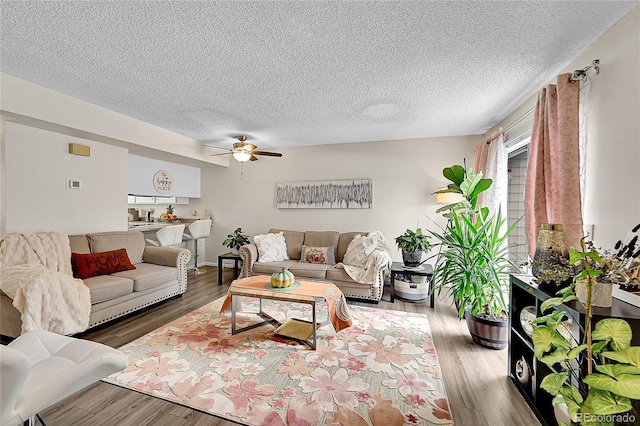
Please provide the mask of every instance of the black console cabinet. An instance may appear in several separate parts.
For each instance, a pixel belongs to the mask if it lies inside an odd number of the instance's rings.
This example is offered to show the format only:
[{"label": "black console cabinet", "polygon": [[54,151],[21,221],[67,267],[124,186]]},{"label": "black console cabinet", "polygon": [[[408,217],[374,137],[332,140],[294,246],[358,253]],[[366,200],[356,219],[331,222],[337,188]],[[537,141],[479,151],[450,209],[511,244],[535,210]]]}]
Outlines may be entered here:
[{"label": "black console cabinet", "polygon": [[[523,275],[510,275],[509,335],[508,358],[508,375],[538,418],[543,425],[556,425],[555,417],[552,402],[553,397],[539,386],[543,378],[550,373],[561,371],[561,366],[557,365],[551,368],[535,358],[533,343],[527,329],[521,322],[521,317],[523,310],[535,312],[535,316],[541,316],[540,305],[546,300],[555,296],[555,292],[560,289],[552,286],[542,287],[532,282],[534,277]],[[640,346],[640,308],[614,298],[612,308],[593,308],[593,324],[601,319],[609,317],[619,318],[628,321],[634,332],[632,344]],[[580,324],[585,325],[586,314],[580,302],[574,301],[556,308],[565,310],[570,313],[570,317],[578,318]],[[530,371],[528,382],[519,378],[516,373],[518,367],[525,365]],[[582,338],[578,324],[567,324],[567,330],[581,342]]]}]

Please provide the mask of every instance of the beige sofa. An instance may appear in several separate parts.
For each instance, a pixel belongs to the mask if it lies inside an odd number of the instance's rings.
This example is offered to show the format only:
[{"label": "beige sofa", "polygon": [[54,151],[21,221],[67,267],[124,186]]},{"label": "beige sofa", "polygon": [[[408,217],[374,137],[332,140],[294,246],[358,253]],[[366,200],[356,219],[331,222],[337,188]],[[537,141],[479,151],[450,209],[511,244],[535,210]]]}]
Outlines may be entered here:
[{"label": "beige sofa", "polygon": [[[187,264],[191,257],[190,251],[183,248],[155,247],[145,245],[144,234],[136,231],[118,231],[69,236],[71,252],[84,254],[102,252],[126,248],[129,258],[136,269],[119,272],[109,275],[100,275],[82,280],[90,290],[91,300],[91,311],[89,321],[89,329],[161,301],[185,293],[187,284]],[[12,337],[18,336],[21,331],[21,317],[19,311],[12,306],[12,300],[2,292],[0,298],[0,334]]]},{"label": "beige sofa", "polygon": [[384,278],[388,271],[386,267],[379,268],[376,272],[377,282],[370,284],[357,283],[342,268],[332,265],[301,262],[302,245],[317,247],[324,247],[335,246],[335,260],[337,264],[343,260],[349,244],[355,235],[367,235],[367,232],[353,232],[341,233],[334,231],[305,231],[307,232],[275,229],[270,229],[268,233],[284,233],[289,260],[274,262],[258,262],[258,249],[253,243],[242,246],[239,251],[242,262],[241,278],[257,275],[270,275],[285,268],[289,269],[297,278],[309,279],[313,281],[330,281],[340,288],[346,297],[351,298],[364,299],[377,302],[382,298]]}]

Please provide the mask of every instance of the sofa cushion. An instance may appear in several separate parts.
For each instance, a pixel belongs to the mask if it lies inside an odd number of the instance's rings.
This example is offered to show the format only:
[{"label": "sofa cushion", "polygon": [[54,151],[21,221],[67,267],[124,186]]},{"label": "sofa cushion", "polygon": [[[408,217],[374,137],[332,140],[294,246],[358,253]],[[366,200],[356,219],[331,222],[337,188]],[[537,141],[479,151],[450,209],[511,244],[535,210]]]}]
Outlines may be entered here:
[{"label": "sofa cushion", "polygon": [[308,263],[313,263],[333,265],[335,264],[335,246],[323,247],[315,247],[304,245],[302,247],[301,262]]},{"label": "sofa cushion", "polygon": [[337,246],[339,239],[340,233],[336,231],[306,231],[305,234],[304,244],[310,246],[322,247],[331,246]]},{"label": "sofa cushion", "polygon": [[333,266],[326,271],[326,279],[329,281],[344,281],[348,282],[354,280],[346,273],[345,269]]},{"label": "sofa cushion", "polygon": [[115,250],[121,248],[126,248],[130,261],[134,265],[142,262],[142,258],[145,247],[145,242],[144,235],[138,231],[115,231],[113,232],[107,232],[86,234],[89,241],[90,248],[92,253]]},{"label": "sofa cushion", "polygon": [[336,248],[336,262],[342,262],[348,246],[352,240],[354,236],[359,235],[367,235],[369,232],[349,232],[345,233],[341,233],[339,239],[338,245]]},{"label": "sofa cushion", "polygon": [[287,252],[285,239],[283,232],[277,233],[268,233],[254,236],[254,242],[258,251],[258,257],[257,262],[276,262],[289,260]]},{"label": "sofa cushion", "polygon": [[72,253],[80,253],[84,254],[91,253],[90,247],[89,246],[89,242],[86,235],[69,235],[69,238],[71,250]]},{"label": "sofa cushion", "polygon": [[122,248],[121,249],[104,252],[83,254],[81,253],[72,253],[72,264],[74,273],[74,277],[84,279],[99,275],[108,275],[117,272],[135,269],[128,257],[126,249]]},{"label": "sofa cushion", "polygon": [[133,292],[133,281],[127,278],[110,275],[100,275],[83,280],[84,284],[90,289],[91,303],[94,304],[113,299],[129,294]]},{"label": "sofa cushion", "polygon": [[305,233],[298,231],[283,230],[277,229],[270,229],[268,233],[274,233],[283,232],[287,248],[287,252],[289,259],[296,260],[301,260],[301,247],[304,243]]},{"label": "sofa cushion", "polygon": [[[337,247],[339,241],[339,237],[340,233],[335,231],[306,231],[305,234],[304,245],[310,246],[321,247],[325,247],[332,246]],[[335,258],[335,252],[334,255]]]},{"label": "sofa cushion", "polygon": [[136,265],[136,269],[114,273],[113,276],[128,278],[133,281],[133,291],[137,292],[146,290],[176,279],[177,279],[177,270],[176,268],[146,263],[141,263]]},{"label": "sofa cushion", "polygon": [[255,263],[252,270],[252,275],[270,275],[275,272],[282,271],[283,268],[289,268],[298,263],[298,260],[288,260],[286,261],[277,262],[259,263]]},{"label": "sofa cushion", "polygon": [[333,266],[326,264],[307,263],[303,262],[299,262],[289,268],[296,278],[314,278],[325,279],[327,270]]}]

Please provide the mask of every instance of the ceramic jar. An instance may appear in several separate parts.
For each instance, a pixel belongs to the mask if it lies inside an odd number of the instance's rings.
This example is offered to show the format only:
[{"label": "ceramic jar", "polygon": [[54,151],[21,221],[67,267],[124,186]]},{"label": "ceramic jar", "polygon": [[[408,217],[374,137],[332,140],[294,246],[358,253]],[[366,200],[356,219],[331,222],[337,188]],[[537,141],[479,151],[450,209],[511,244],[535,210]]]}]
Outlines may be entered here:
[{"label": "ceramic jar", "polygon": [[[595,307],[603,307],[610,308],[612,305],[612,291],[613,287],[612,283],[606,283],[598,282],[594,279],[592,279],[591,294],[591,305]],[[580,302],[586,303],[587,295],[588,279],[583,278],[576,280],[575,292]]]}]

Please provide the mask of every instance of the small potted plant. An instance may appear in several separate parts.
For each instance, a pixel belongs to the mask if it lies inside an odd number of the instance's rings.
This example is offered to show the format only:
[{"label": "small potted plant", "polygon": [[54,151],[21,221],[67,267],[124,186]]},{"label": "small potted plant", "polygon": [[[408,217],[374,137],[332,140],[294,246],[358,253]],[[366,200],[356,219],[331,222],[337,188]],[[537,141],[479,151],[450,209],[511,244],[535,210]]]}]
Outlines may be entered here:
[{"label": "small potted plant", "polygon": [[429,235],[423,233],[422,228],[417,228],[416,232],[408,229],[401,235],[395,238],[396,245],[402,252],[404,265],[408,267],[418,267],[421,263],[422,253],[430,250],[432,246]]},{"label": "small potted plant", "polygon": [[227,247],[232,249],[236,254],[242,246],[250,243],[249,237],[243,233],[240,227],[237,227],[232,233],[227,235],[227,239],[223,240],[223,245]]}]

